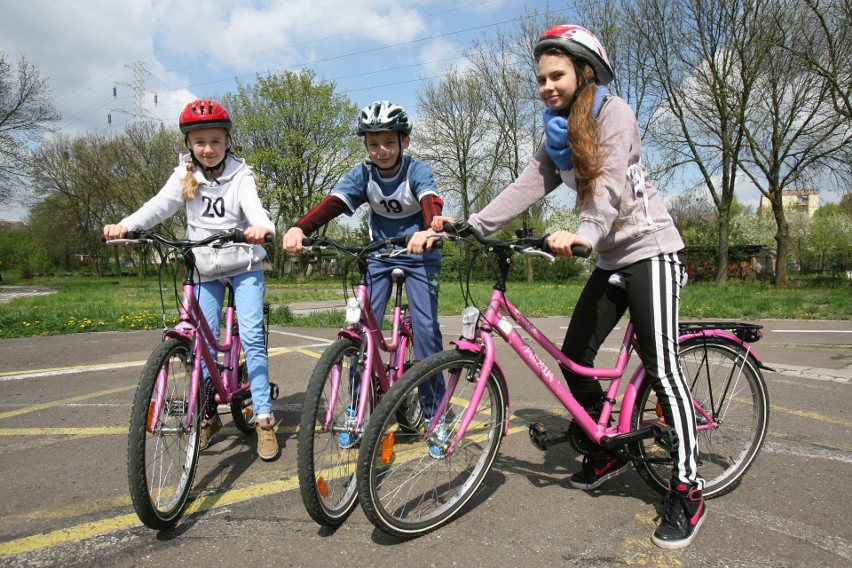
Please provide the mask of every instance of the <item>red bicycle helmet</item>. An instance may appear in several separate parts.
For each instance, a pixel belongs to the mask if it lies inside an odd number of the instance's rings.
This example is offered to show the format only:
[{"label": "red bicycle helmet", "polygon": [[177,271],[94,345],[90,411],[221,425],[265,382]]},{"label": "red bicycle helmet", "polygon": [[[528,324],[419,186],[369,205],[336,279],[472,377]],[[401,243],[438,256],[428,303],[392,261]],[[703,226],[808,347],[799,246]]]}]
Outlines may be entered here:
[{"label": "red bicycle helmet", "polygon": [[188,104],[182,112],[179,119],[179,126],[182,133],[186,134],[190,131],[203,128],[221,127],[230,132],[232,125],[232,120],[227,110],[217,102],[212,100],[197,100]]},{"label": "red bicycle helmet", "polygon": [[598,84],[606,85],[613,80],[613,71],[602,44],[589,30],[580,26],[572,25],[557,25],[544,32],[537,41],[534,47],[534,55],[537,60],[546,50],[554,48],[562,51],[571,57],[579,58],[589,63],[594,69]]}]

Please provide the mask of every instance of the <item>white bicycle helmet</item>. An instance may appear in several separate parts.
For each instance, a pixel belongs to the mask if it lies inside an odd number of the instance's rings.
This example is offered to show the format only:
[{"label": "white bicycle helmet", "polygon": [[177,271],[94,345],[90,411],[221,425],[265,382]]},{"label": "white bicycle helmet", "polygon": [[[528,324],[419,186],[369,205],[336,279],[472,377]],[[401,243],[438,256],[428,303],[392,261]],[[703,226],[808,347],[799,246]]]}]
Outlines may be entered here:
[{"label": "white bicycle helmet", "polygon": [[362,137],[368,132],[394,131],[406,135],[410,135],[412,128],[412,124],[405,110],[401,106],[394,104],[389,101],[377,101],[363,108],[360,113],[357,129],[357,134]]},{"label": "white bicycle helmet", "polygon": [[580,26],[572,25],[557,25],[544,32],[537,41],[534,47],[534,55],[537,60],[546,51],[553,48],[563,51],[571,57],[579,58],[589,63],[594,69],[598,84],[606,85],[613,80],[613,71],[602,44],[589,30]]}]

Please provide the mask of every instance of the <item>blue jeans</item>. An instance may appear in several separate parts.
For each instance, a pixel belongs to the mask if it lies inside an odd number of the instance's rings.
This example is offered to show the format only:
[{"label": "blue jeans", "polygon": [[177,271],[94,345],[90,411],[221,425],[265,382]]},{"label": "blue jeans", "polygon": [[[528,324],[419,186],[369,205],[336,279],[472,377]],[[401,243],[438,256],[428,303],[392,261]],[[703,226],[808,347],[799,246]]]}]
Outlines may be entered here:
[{"label": "blue jeans", "polygon": [[[440,266],[397,264],[371,260],[368,264],[368,280],[370,303],[380,323],[392,290],[392,271],[397,267],[405,272],[405,284],[413,330],[416,360],[421,360],[443,349],[441,332],[437,317]],[[432,416],[445,392],[444,378],[438,373],[420,387],[420,402],[426,416]]]},{"label": "blue jeans", "polygon": [[225,292],[225,282],[229,280],[234,290],[239,322],[240,337],[245,354],[254,410],[255,414],[272,414],[267,351],[263,334],[263,309],[265,290],[265,283],[262,269],[237,275],[224,280],[216,280],[203,282],[197,285],[199,305],[217,340],[219,340],[221,315]]}]

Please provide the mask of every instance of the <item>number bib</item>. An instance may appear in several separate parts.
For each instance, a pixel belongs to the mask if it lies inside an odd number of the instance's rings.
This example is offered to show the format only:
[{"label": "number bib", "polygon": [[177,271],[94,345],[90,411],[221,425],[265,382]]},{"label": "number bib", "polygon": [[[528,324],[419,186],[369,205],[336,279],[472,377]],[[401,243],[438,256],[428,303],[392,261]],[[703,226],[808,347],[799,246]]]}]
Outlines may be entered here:
[{"label": "number bib", "polygon": [[421,206],[417,198],[410,188],[408,176],[411,170],[410,166],[405,180],[389,195],[385,195],[380,186],[372,177],[372,169],[370,168],[366,192],[367,198],[374,213],[383,217],[395,219],[407,218],[421,211]]}]

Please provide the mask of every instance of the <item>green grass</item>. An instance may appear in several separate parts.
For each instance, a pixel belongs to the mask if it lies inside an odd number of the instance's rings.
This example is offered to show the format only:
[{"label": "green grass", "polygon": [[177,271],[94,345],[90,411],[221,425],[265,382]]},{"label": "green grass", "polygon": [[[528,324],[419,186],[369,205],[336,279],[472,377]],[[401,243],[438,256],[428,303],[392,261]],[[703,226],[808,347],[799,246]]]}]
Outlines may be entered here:
[{"label": "green grass", "polygon": [[[122,331],[164,328],[164,322],[157,279],[68,277],[33,280],[14,284],[55,286],[60,291],[55,295],[19,298],[7,304],[0,304],[0,338],[8,338],[99,331]],[[774,319],[817,319],[852,320],[849,285],[826,284],[780,290],[764,283],[734,281],[721,290],[708,283],[691,284],[682,290],[681,318],[749,320]],[[291,302],[336,299],[341,298],[342,288],[339,280],[304,284],[286,284],[267,279],[267,301],[272,303],[271,324],[298,327],[341,327],[344,322],[343,311],[319,312],[304,316],[292,314],[288,306]],[[544,283],[533,285],[517,282],[508,284],[508,297],[530,317],[569,316],[584,283],[581,278],[564,284]],[[458,283],[452,276],[445,276],[441,290],[440,315],[458,315],[465,306]],[[490,296],[491,282],[472,284],[471,294],[476,305],[483,309]],[[177,316],[176,302],[172,288],[168,284],[165,297],[166,309],[165,325],[174,325]]]}]

